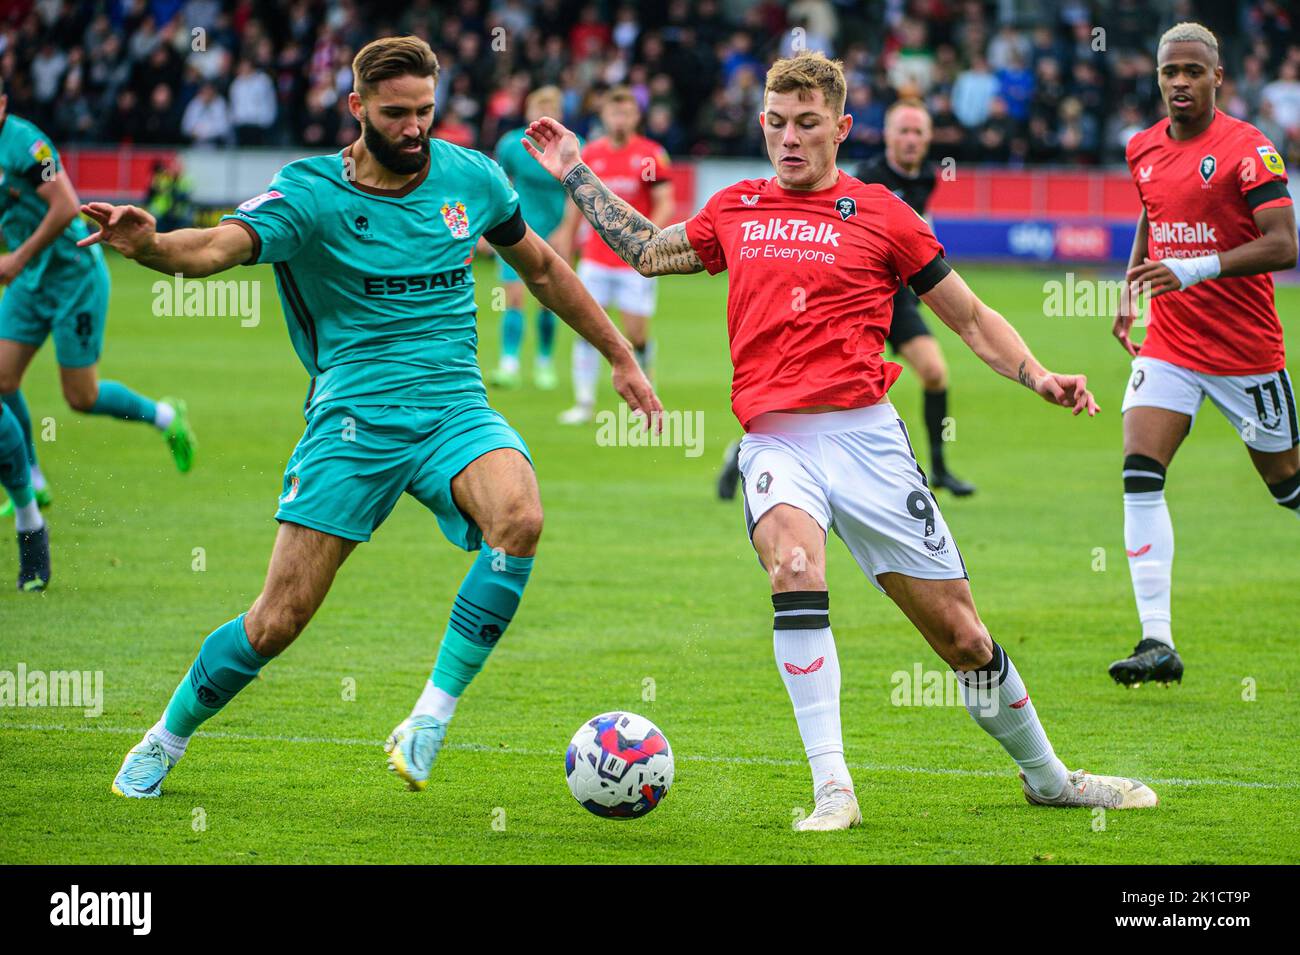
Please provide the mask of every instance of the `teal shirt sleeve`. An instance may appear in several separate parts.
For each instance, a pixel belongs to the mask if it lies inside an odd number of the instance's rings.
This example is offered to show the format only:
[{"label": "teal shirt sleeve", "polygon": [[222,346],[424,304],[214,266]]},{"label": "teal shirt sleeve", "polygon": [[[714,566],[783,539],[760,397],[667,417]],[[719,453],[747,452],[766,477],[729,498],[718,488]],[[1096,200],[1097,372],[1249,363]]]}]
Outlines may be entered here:
[{"label": "teal shirt sleeve", "polygon": [[485,232],[490,231],[497,226],[507,223],[514,215],[519,206],[519,197],[504,170],[496,161],[487,158],[488,172],[487,194],[488,198],[488,214],[485,220]]},{"label": "teal shirt sleeve", "polygon": [[33,126],[27,133],[17,156],[14,171],[17,176],[30,184],[33,189],[38,189],[45,183],[53,180],[62,167],[58,152],[52,143],[40,130]]},{"label": "teal shirt sleeve", "polygon": [[517,177],[517,171],[514,167],[514,157],[517,151],[511,146],[514,139],[511,132],[507,132],[498,140],[493,153],[496,160],[512,181]]},{"label": "teal shirt sleeve", "polygon": [[267,192],[246,201],[236,208],[235,212],[222,217],[222,221],[236,221],[253,236],[255,248],[247,264],[283,262],[292,259],[301,249],[312,232],[316,219],[316,204],[314,192],[304,177],[291,165],[282,169],[272,182]]}]

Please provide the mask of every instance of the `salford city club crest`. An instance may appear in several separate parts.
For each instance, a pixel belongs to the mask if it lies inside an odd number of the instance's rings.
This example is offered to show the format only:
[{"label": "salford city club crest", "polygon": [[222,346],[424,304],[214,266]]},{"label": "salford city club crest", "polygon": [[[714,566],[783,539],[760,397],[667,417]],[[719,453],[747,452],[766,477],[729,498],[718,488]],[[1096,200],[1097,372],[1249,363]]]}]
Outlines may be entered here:
[{"label": "salford city club crest", "polygon": [[469,238],[469,225],[466,208],[463,202],[457,200],[444,203],[440,210],[445,224],[454,238],[459,239]]},{"label": "salford city club crest", "polygon": [[837,199],[835,205],[836,211],[840,214],[842,221],[856,214],[856,203],[854,198],[845,196]]},{"label": "salford city club crest", "polygon": [[1207,155],[1200,161],[1199,170],[1202,181],[1208,184],[1215,172],[1217,167],[1216,158],[1212,155]]}]

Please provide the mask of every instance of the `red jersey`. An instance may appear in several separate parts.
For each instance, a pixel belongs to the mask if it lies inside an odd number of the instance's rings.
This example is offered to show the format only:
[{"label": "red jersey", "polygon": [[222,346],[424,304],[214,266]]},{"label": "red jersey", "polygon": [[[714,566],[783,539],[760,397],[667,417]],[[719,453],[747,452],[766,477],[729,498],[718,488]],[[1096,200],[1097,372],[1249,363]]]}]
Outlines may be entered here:
[{"label": "red jersey", "polygon": [[[670,165],[668,155],[660,145],[643,136],[633,135],[622,148],[615,147],[606,136],[589,142],[582,150],[582,159],[602,182],[616,195],[626,201],[639,212],[649,217],[653,208],[652,191],[655,186],[670,180]],[[584,222],[585,237],[580,248],[581,257],[604,266],[632,269],[607,243]]]},{"label": "red jersey", "polygon": [[[1261,236],[1253,217],[1256,210],[1291,205],[1283,160],[1268,139],[1252,125],[1217,111],[1208,128],[1190,140],[1176,141],[1168,135],[1168,118],[1131,137],[1125,154],[1148,219],[1148,258],[1154,259],[1194,257],[1224,252]],[[1213,375],[1245,375],[1278,372],[1285,367],[1283,332],[1274,303],[1274,283],[1271,273],[1207,280],[1186,289],[1153,298],[1141,354]]]},{"label": "red jersey", "polygon": [[943,249],[924,220],[883,185],[868,184],[841,172],[836,185],[814,192],[784,190],[774,178],[744,180],[715,194],[685,226],[688,240],[711,274],[729,270],[727,317],[733,367],[732,407],[743,427],[763,412],[825,405],[854,409],[879,402],[902,370],[899,365],[883,360],[882,354],[893,315],[893,298],[903,281],[924,293],[948,272]]}]

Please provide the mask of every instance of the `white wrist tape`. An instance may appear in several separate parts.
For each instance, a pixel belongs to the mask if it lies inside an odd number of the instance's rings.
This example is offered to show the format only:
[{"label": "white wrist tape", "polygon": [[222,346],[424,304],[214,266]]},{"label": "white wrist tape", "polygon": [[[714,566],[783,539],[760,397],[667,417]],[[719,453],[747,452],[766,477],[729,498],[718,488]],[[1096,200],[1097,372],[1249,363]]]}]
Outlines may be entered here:
[{"label": "white wrist tape", "polygon": [[1217,278],[1221,268],[1219,255],[1215,253],[1210,255],[1188,258],[1167,258],[1160,261],[1180,280],[1182,289],[1186,289],[1204,280]]}]

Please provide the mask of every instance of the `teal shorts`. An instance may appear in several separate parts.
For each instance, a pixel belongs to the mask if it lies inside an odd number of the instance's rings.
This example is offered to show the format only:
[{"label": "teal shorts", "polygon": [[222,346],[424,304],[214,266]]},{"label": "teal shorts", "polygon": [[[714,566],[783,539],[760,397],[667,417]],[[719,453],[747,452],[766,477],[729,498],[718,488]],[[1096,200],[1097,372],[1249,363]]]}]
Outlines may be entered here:
[{"label": "teal shorts", "polygon": [[482,531],[453,501],[451,480],[475,459],[490,451],[506,448],[518,450],[531,464],[531,457],[522,438],[497,411],[484,404],[466,403],[440,408],[356,405],[340,400],[313,410],[305,431],[287,464],[276,520],[301,525],[350,540],[366,542],[387,517],[403,493],[409,493],[435,514],[443,534],[455,545],[471,552],[482,546]]},{"label": "teal shorts", "polygon": [[87,268],[47,270],[39,285],[31,286],[20,280],[11,285],[0,299],[0,337],[40,348],[49,337],[53,336],[58,364],[65,368],[81,368],[96,364],[101,354],[106,325],[110,292],[110,278],[102,257],[86,253]]}]

